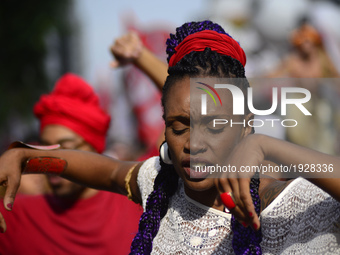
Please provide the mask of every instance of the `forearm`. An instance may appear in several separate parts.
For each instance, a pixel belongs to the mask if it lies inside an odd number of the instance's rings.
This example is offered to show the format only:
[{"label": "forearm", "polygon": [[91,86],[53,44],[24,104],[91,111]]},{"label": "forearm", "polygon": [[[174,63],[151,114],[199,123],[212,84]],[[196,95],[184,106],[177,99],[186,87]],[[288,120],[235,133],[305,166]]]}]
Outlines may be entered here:
[{"label": "forearm", "polygon": [[147,49],[148,48],[143,47],[141,54],[135,61],[134,64],[146,74],[156,85],[161,92],[165,81],[168,74],[167,71],[168,67],[166,63],[157,58],[154,54]]},{"label": "forearm", "polygon": [[281,165],[289,166],[291,178],[294,174],[296,177],[300,176],[307,179],[331,195],[340,202],[340,181],[339,177],[340,161],[339,157],[329,155],[303,147],[299,146],[295,144],[273,138],[265,136],[259,136],[260,144],[266,159]]},{"label": "forearm", "polygon": [[[98,189],[108,190],[116,192],[121,188],[117,187],[115,182],[119,183],[119,181],[112,178],[114,171],[119,171],[124,167],[124,163],[100,154],[82,151],[70,150],[55,150],[49,151],[30,149],[13,149],[11,150],[18,150],[12,152],[18,154],[21,162],[21,168],[24,170],[29,159],[37,157],[56,157],[65,160],[66,164],[64,170],[59,174],[63,177],[72,181],[91,187]],[[44,168],[48,171],[48,164],[40,165],[40,168]]]}]

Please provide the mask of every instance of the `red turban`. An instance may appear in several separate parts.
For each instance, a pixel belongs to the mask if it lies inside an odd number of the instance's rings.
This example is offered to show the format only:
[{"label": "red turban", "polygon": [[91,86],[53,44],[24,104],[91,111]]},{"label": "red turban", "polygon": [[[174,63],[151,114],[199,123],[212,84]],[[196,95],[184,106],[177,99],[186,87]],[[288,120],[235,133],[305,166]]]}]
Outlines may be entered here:
[{"label": "red turban", "polygon": [[73,74],[69,73],[64,75],[57,81],[54,89],[50,94],[42,95],[40,99],[34,106],[34,113],[40,121],[40,130],[42,131],[45,126],[52,124],[64,126],[72,130],[84,138],[84,140],[90,144],[100,153],[104,151],[107,131],[110,123],[110,116],[99,106],[99,99],[90,85],[88,85],[83,79]]}]

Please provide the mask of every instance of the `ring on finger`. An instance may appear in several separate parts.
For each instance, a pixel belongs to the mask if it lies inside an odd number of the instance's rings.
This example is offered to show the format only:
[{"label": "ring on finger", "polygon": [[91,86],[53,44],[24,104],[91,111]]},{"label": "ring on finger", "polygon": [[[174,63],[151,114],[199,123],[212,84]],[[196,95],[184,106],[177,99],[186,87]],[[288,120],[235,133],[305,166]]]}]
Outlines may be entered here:
[{"label": "ring on finger", "polygon": [[228,210],[230,210],[236,207],[236,205],[234,197],[232,193],[233,192],[226,192],[221,194],[220,195],[221,199],[223,203]]}]

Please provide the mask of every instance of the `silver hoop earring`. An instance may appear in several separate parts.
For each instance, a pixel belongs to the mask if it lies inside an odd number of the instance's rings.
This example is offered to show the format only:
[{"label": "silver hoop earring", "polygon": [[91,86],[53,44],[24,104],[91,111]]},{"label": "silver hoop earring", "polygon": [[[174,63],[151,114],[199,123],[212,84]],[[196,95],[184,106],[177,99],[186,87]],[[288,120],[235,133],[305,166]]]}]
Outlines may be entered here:
[{"label": "silver hoop earring", "polygon": [[160,150],[160,156],[163,161],[165,164],[169,164],[169,165],[173,164],[169,154],[169,151],[167,142],[165,142],[161,145]]}]

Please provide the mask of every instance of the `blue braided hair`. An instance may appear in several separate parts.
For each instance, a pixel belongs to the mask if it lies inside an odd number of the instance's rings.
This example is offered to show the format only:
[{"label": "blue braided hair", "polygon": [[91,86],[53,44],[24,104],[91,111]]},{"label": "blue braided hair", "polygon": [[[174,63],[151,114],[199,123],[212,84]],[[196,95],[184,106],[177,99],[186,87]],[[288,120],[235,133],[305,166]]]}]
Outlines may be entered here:
[{"label": "blue braided hair", "polygon": [[176,51],[175,52],[175,47],[184,40],[187,36],[201,31],[208,30],[216,31],[216,32],[229,35],[231,37],[229,34],[227,34],[221,26],[208,20],[204,20],[206,21],[198,22],[189,22],[184,24],[180,27],[176,28],[176,34],[170,34],[170,38],[166,41],[167,47],[166,52],[168,55],[167,61],[169,62],[169,60]]},{"label": "blue braided hair", "polygon": [[130,254],[150,254],[152,250],[152,242],[158,231],[160,226],[160,221],[165,215],[168,209],[169,199],[176,191],[178,186],[178,176],[174,169],[171,165],[165,164],[161,158],[160,159],[161,169],[155,179],[154,184],[154,188],[147,200],[146,204],[146,208],[142,215],[140,219],[138,232],[134,238],[131,245],[131,250]]},{"label": "blue braided hair", "polygon": [[[167,165],[160,159],[161,169],[156,178],[154,184],[154,189],[147,199],[145,212],[141,216],[138,232],[133,240],[131,247],[131,254],[150,254],[152,250],[152,242],[159,229],[161,220],[165,215],[168,209],[169,200],[176,191],[178,186],[178,176],[172,165]],[[162,96],[162,104],[165,118],[166,110],[166,104],[170,89],[176,82],[186,77],[191,77],[206,76],[222,78],[245,78],[244,68],[239,61],[229,56],[219,54],[213,51],[207,47],[203,52],[192,52],[183,57],[178,63],[167,70],[169,74],[164,84]],[[262,236],[260,231],[255,232],[250,228],[245,228],[232,216],[233,248],[236,254],[261,254],[261,249],[260,244]],[[170,38],[167,41],[167,47],[168,61],[175,52],[175,47],[189,35],[204,30],[211,30],[228,35],[219,25],[210,21],[203,21],[201,22],[189,22],[176,29],[176,34],[170,34]],[[250,187],[252,196],[256,211],[259,215],[260,209],[260,200],[258,194],[259,178],[252,178]],[[240,79],[244,81],[237,85],[243,90],[250,86],[246,79]],[[248,237],[246,240],[243,235]]]}]

